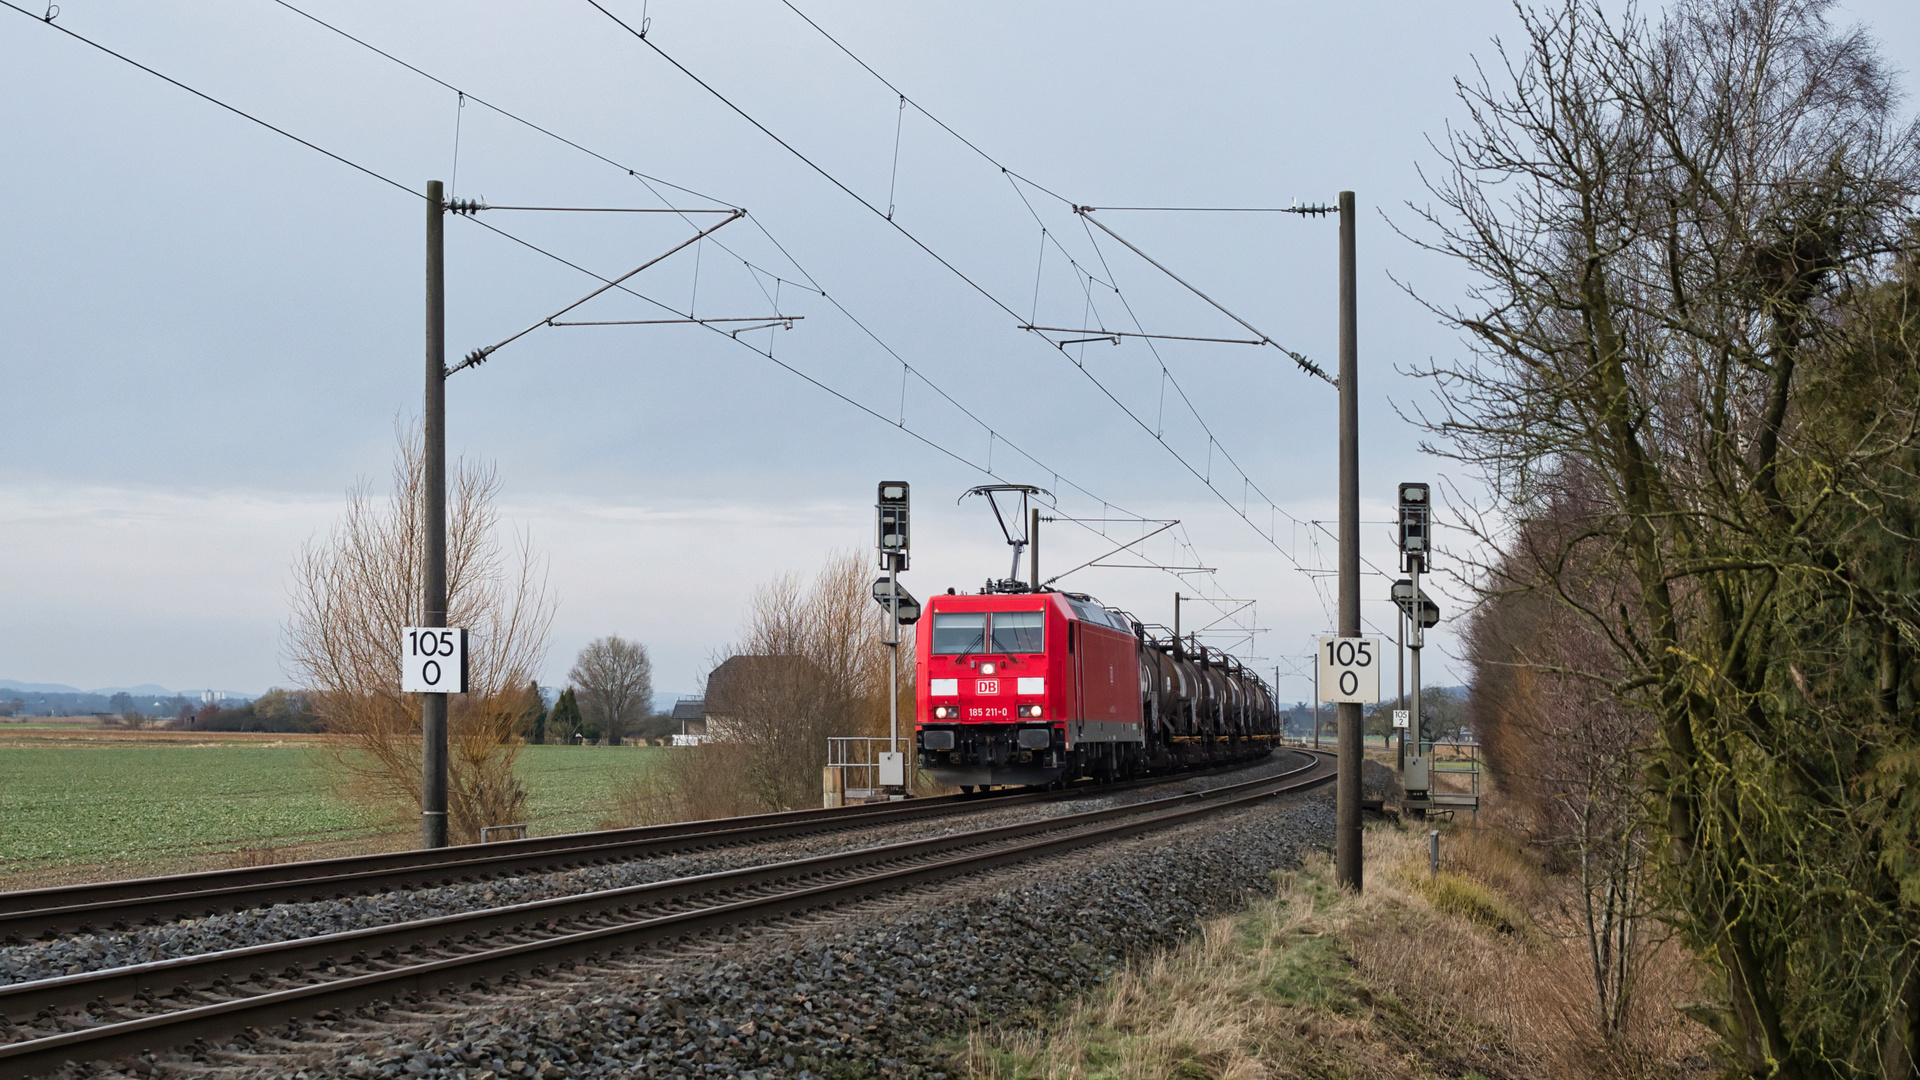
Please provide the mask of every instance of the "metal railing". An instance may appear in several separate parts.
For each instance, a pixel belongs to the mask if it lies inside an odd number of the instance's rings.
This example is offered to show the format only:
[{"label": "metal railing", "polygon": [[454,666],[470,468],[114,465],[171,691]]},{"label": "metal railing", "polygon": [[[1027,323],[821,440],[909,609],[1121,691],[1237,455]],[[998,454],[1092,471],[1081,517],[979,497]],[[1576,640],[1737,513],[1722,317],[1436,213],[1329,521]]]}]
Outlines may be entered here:
[{"label": "metal railing", "polygon": [[[883,737],[848,737],[828,737],[828,768],[839,770],[840,790],[845,798],[852,799],[864,798],[880,788],[879,777],[879,755],[891,750],[890,739]],[[903,749],[907,749],[907,739],[901,739]]]},{"label": "metal railing", "polygon": [[[1477,740],[1456,742],[1444,741],[1429,743],[1431,767],[1435,774],[1453,776],[1465,775],[1468,779],[1469,794],[1478,797],[1481,793],[1481,778],[1484,771],[1484,762],[1480,755],[1481,744]],[[1442,750],[1451,750],[1451,754],[1443,756]]]}]

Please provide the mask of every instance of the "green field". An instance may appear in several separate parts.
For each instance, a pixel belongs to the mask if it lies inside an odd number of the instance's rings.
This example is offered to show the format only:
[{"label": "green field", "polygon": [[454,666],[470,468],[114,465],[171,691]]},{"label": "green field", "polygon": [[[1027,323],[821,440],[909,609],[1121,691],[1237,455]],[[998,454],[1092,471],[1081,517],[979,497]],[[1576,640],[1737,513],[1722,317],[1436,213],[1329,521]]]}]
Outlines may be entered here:
[{"label": "green field", "polygon": [[[307,743],[184,745],[128,743],[93,746],[0,746],[0,874],[88,864],[176,864],[183,860],[286,845],[364,840],[398,830],[393,819],[359,809],[338,796],[320,748]],[[530,792],[528,816],[536,834],[594,829],[609,814],[617,787],[651,762],[658,749],[546,746],[524,748],[518,768]]]},{"label": "green field", "polygon": [[518,760],[518,771],[529,791],[533,834],[550,834],[598,828],[611,811],[619,787],[646,769],[659,755],[670,751],[661,748],[629,747],[525,746]]}]

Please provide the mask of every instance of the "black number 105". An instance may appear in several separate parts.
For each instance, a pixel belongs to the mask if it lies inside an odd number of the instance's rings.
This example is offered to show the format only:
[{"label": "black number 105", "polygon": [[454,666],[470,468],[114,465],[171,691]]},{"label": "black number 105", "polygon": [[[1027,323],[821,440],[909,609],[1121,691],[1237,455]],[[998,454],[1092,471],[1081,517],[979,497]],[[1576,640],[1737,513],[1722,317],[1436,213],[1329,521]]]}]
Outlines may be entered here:
[{"label": "black number 105", "polygon": [[1330,664],[1337,667],[1369,667],[1373,662],[1372,650],[1373,642],[1365,639],[1339,638],[1327,641]]},{"label": "black number 105", "polygon": [[411,653],[416,656],[451,656],[455,655],[454,629],[442,630],[414,630],[409,634]]}]

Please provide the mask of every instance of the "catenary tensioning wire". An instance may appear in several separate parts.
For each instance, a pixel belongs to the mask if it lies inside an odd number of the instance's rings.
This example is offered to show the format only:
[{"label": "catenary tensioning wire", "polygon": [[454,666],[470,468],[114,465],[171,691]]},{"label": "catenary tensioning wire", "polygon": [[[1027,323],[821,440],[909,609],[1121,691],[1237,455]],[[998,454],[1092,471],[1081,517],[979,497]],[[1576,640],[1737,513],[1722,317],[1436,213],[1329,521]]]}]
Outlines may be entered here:
[{"label": "catenary tensioning wire", "polygon": [[[62,26],[56,26],[62,33],[158,78],[254,123],[313,150],[395,188],[406,192],[414,197],[422,197],[419,193],[404,185],[367,167],[294,134],[255,115],[221,101],[178,80],[165,75],[114,50],[91,40]],[[795,375],[868,413],[881,421],[906,431],[916,439],[967,466],[999,478],[990,467],[983,469],[979,463],[970,461],[963,455],[951,451],[918,432],[908,429],[904,423],[904,418],[896,419],[883,416],[842,393],[799,370],[792,365],[774,358],[769,350],[760,349],[735,337],[735,340],[759,353]],[[642,174],[637,171],[620,165],[616,162],[565,138],[543,127],[532,123],[489,103],[476,98],[482,104],[495,112],[514,120],[575,148],[587,154],[623,170],[643,182],[652,181],[712,202],[722,202],[685,187]],[[443,86],[452,86],[382,51],[327,24],[322,23],[324,26],[388,58]],[[962,410],[976,423],[987,429],[996,441],[1005,441],[1014,449],[1036,465],[1060,477],[1056,470],[1052,470],[1010,441],[999,435],[969,410]],[[898,354],[872,334],[871,330],[858,320],[835,299],[815,287],[817,291],[864,331],[866,332],[898,359]],[[949,395],[920,372],[913,369],[902,360],[903,365],[917,378],[934,390],[951,403],[958,405]],[[590,272],[535,245],[525,244],[531,249],[582,272],[588,273],[602,281],[606,279]],[[755,224],[779,250],[792,261],[791,255],[770,233],[766,233],[764,224],[756,220]],[[7,7],[40,21],[39,17],[13,3],[1,0]],[[490,230],[514,240],[519,243],[526,244],[522,240],[483,222],[479,222]],[[1069,479],[1068,486],[1092,497],[1082,485],[1072,483]],[[301,12],[289,5],[282,3],[282,5],[304,16],[307,13]],[[775,278],[776,282],[783,282],[785,279],[769,274]],[[667,310],[673,310],[665,305],[658,305]],[[709,327],[717,332],[725,332],[717,328]],[[703,212],[692,209],[688,208],[688,212]],[[652,302],[651,298],[641,297]],[[799,264],[795,263],[797,269]]]},{"label": "catenary tensioning wire", "polygon": [[[648,46],[658,55],[738,115],[868,210],[883,218],[911,242],[996,306],[1009,314],[1014,314],[1011,308],[929,246],[917,236],[892,220],[888,214],[855,192],[850,187],[759,121],[709,83],[697,75],[664,50],[656,43],[630,26],[596,0],[588,0],[589,4]],[[1249,515],[1234,505],[1234,499],[1214,485],[1205,471],[1197,469],[1164,439],[1154,426],[1148,425],[1122,402],[1081,363],[1075,365],[1111,400],[1128,413],[1130,417],[1209,488],[1224,505],[1233,510],[1259,535],[1298,567],[1298,563],[1278,542],[1276,536],[1258,528]],[[1010,177],[1018,175],[921,106],[849,49],[802,12],[788,0],[781,0],[784,4],[898,96],[899,100],[907,104],[913,104],[914,108]],[[1284,351],[1306,370],[1324,379],[1326,374],[1305,358],[1273,342],[1270,337],[1204,294],[1116,234],[1111,235],[1170,278],[1230,318],[1261,336],[1263,344],[1273,344]],[[1086,209],[1043,187],[1021,177],[1021,181],[1073,208],[1076,212]],[[1263,500],[1281,514],[1287,514],[1261,492]],[[1250,485],[1251,478],[1234,462],[1235,468]],[[1162,362],[1163,376],[1172,378]],[[1287,516],[1298,524],[1305,524],[1288,513]],[[1176,389],[1187,397],[1175,378]],[[1216,443],[1218,437],[1209,432],[1209,439]],[[1099,223],[1094,223],[1111,234],[1111,230]],[[1387,576],[1375,567],[1371,567],[1378,573]],[[1194,408],[1188,399],[1189,409]]]}]

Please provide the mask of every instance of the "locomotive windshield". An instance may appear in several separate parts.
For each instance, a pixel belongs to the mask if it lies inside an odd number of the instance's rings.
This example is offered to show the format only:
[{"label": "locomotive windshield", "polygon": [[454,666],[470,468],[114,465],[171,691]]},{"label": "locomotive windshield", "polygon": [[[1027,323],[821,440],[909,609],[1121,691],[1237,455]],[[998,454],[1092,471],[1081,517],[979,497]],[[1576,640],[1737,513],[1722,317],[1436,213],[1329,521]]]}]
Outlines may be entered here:
[{"label": "locomotive windshield", "polygon": [[979,651],[983,648],[987,617],[982,613],[955,612],[951,613],[936,613],[933,617],[934,634],[930,648],[934,655],[951,655]]},{"label": "locomotive windshield", "polygon": [[1044,652],[1043,633],[1044,613],[1037,611],[1020,612],[995,612],[992,617],[992,639],[994,652],[1004,654]]},{"label": "locomotive windshield", "polygon": [[1121,617],[1113,613],[1096,603],[1071,600],[1069,602],[1082,621],[1110,627],[1131,633],[1132,629],[1124,623]]}]

